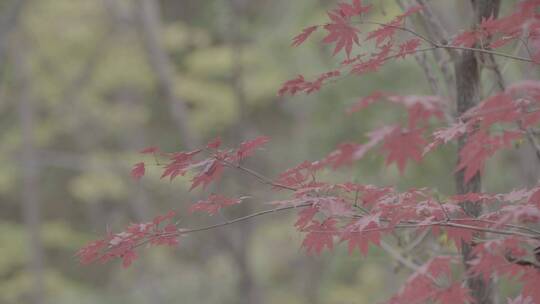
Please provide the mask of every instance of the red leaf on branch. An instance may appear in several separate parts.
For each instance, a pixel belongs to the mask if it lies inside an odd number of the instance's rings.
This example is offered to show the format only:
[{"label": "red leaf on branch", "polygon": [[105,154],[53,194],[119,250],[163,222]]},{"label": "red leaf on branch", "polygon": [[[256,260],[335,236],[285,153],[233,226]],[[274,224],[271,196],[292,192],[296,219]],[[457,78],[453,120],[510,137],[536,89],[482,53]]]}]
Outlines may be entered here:
[{"label": "red leaf on branch", "polygon": [[296,78],[286,81],[279,90],[278,92],[278,96],[282,96],[288,93],[292,95],[294,95],[298,92],[299,92],[303,91],[306,87],[307,81],[306,83],[305,79],[303,75],[298,75]]},{"label": "red leaf on branch", "polygon": [[135,164],[132,170],[131,169],[131,174],[132,178],[136,180],[136,181],[140,180],[141,177],[144,176],[145,172],[145,164],[144,162],[140,162],[140,163]]},{"label": "red leaf on branch", "polygon": [[351,4],[347,3],[339,3],[338,5],[338,9],[334,10],[342,16],[347,17],[351,17],[359,15],[368,13],[372,6],[373,5],[370,5],[362,6],[362,1],[360,0],[353,0]]},{"label": "red leaf on branch", "polygon": [[441,144],[445,144],[464,135],[467,131],[467,124],[462,122],[458,122],[453,124],[448,127],[433,132],[433,141],[427,145],[424,149],[423,154],[424,155],[430,152]]},{"label": "red leaf on branch", "polygon": [[[447,227],[446,230],[448,239],[452,240],[459,251],[461,251],[463,242],[468,243],[472,242],[473,236],[473,231],[469,229],[460,228],[456,227]],[[464,224],[461,220],[459,224]],[[475,226],[474,223],[473,226]]]},{"label": "red leaf on branch", "polygon": [[128,250],[121,256],[122,260],[122,266],[125,268],[129,267],[132,263],[132,262],[138,258],[138,256],[134,250]]},{"label": "red leaf on branch", "polygon": [[343,166],[350,165],[353,161],[355,152],[360,145],[353,143],[343,143],[339,145],[337,149],[331,152],[322,162],[331,166],[334,170],[338,168]]},{"label": "red leaf on branch", "polygon": [[459,153],[460,159],[459,163],[455,171],[464,170],[464,182],[467,183],[478,173],[482,171],[484,167],[485,161],[501,148],[510,146],[513,141],[522,137],[524,135],[520,132],[505,131],[503,135],[495,136],[489,136],[486,131],[479,130],[469,137],[466,144]]},{"label": "red leaf on branch", "polygon": [[333,249],[333,237],[337,235],[335,224],[337,223],[336,219],[328,218],[321,223],[317,220],[313,220],[310,225],[305,228],[308,233],[305,238],[302,244],[302,247],[305,247],[308,254],[317,253],[315,254],[320,254],[324,248],[331,250]]},{"label": "red leaf on branch", "polygon": [[338,54],[343,48],[345,50],[347,57],[350,57],[350,52],[351,54],[353,44],[359,45],[359,38],[358,36],[359,30],[349,24],[348,19],[340,15],[335,13],[329,12],[328,15],[333,22],[328,24],[324,25],[324,29],[328,31],[328,33],[321,42],[328,44],[335,43],[335,47],[332,55]]},{"label": "red leaf on branch", "polygon": [[432,279],[443,275],[449,278],[451,273],[450,267],[451,257],[445,256],[439,256],[430,260],[423,265],[415,272],[410,276],[402,287],[399,293],[390,299],[389,303],[393,303],[397,304],[404,303],[421,303],[434,298],[442,291],[440,289]]},{"label": "red leaf on branch", "polygon": [[242,143],[236,153],[237,159],[241,160],[252,155],[254,151],[270,141],[270,138],[266,136],[261,136],[251,140],[249,140]]},{"label": "red leaf on branch", "polygon": [[315,26],[311,26],[304,29],[303,29],[302,33],[301,33],[293,38],[292,46],[295,47],[297,47],[301,45],[318,27],[316,24]]},{"label": "red leaf on branch", "polygon": [[421,40],[418,38],[415,38],[408,40],[403,43],[399,45],[399,51],[397,55],[395,56],[403,58],[407,55],[413,54],[421,44]]},{"label": "red leaf on branch", "polygon": [[176,212],[172,210],[165,215],[159,215],[154,218],[152,222],[156,227],[160,225],[162,222],[170,220],[176,216]]},{"label": "red leaf on branch", "polygon": [[312,207],[305,208],[301,210],[298,214],[298,218],[294,225],[297,229],[302,230],[307,227],[308,224],[312,221],[314,217],[318,212],[319,211],[318,207],[310,206]]},{"label": "red leaf on branch", "polygon": [[394,162],[396,163],[401,174],[403,174],[406,164],[408,160],[413,160],[417,162],[420,162],[422,158],[422,153],[423,147],[426,143],[421,134],[421,129],[409,130],[403,129],[400,127],[395,127],[391,133],[384,138],[384,142],[382,148],[387,154],[386,161],[386,165],[389,165]]},{"label": "red leaf on branch", "polygon": [[341,241],[348,241],[348,248],[349,254],[353,253],[355,248],[358,247],[363,256],[367,256],[370,242],[379,246],[380,246],[380,241],[381,233],[379,225],[379,214],[373,215],[365,216],[358,220],[351,222],[344,230],[341,236]]},{"label": "red leaf on branch", "polygon": [[435,117],[439,119],[443,119],[443,113],[442,108],[443,100],[439,96],[421,95],[388,95],[387,99],[397,104],[400,104],[407,108],[408,112],[409,128],[416,128],[418,122],[428,122],[431,117]]},{"label": "red leaf on branch", "polygon": [[477,41],[479,39],[483,37],[486,38],[479,32],[475,30],[470,30],[472,31],[464,31],[457,35],[454,39],[452,43],[452,45],[457,46],[461,46],[469,48],[473,47]]},{"label": "red leaf on branch", "polygon": [[217,137],[211,141],[207,144],[206,148],[211,149],[218,149],[221,145],[222,142],[220,137]]},{"label": "red leaf on branch", "polygon": [[193,157],[197,155],[201,150],[196,150],[189,152],[181,152],[175,153],[170,156],[171,161],[169,164],[165,165],[165,169],[161,176],[163,178],[169,176],[171,182],[175,177],[179,175],[183,176],[191,167]]},{"label": "red leaf on branch", "polygon": [[206,161],[206,165],[192,180],[192,184],[189,190],[194,190],[197,186],[202,185],[203,189],[214,180],[219,179],[224,168],[222,163],[218,160],[213,159],[209,159]]},{"label": "red leaf on branch", "polygon": [[376,91],[371,94],[362,98],[355,103],[347,109],[346,114],[351,114],[359,111],[364,109],[370,105],[376,102],[386,95],[385,93],[378,91]]},{"label": "red leaf on branch", "polygon": [[209,215],[213,215],[217,214],[219,210],[223,208],[241,203],[241,199],[236,199],[228,198],[222,195],[216,194],[212,194],[205,200],[201,200],[191,206],[189,210],[191,214],[192,213],[198,211],[206,211]]},{"label": "red leaf on branch", "polygon": [[376,30],[371,32],[367,35],[366,40],[375,39],[376,46],[379,46],[386,42],[391,42],[393,39],[396,32],[401,25],[403,19],[398,17],[388,23],[380,25],[380,27]]}]

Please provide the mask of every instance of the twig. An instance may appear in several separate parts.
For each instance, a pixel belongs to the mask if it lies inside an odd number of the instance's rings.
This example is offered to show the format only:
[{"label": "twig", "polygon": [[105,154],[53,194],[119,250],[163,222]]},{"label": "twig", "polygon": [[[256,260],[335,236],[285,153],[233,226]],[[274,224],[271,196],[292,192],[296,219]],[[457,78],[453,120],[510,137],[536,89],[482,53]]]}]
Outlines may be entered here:
[{"label": "twig", "polygon": [[381,240],[380,245],[380,247],[388,253],[396,260],[414,272],[425,276],[431,280],[434,284],[441,288],[442,288],[442,284],[441,283],[437,281],[437,279],[430,274],[428,273],[422,273],[419,265],[407,259],[394,248],[383,240]]}]

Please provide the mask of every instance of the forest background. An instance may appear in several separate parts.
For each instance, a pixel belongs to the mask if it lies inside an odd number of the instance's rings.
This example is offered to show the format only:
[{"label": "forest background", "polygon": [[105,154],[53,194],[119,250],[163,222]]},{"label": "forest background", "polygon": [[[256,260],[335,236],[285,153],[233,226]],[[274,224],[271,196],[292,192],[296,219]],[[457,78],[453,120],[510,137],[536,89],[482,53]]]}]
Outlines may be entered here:
[{"label": "forest background", "polygon": [[[190,204],[206,194],[189,191],[188,178],[168,182],[159,180],[160,171],[147,168],[148,178],[136,183],[130,176],[131,166],[142,158],[138,151],[151,145],[175,152],[219,136],[231,147],[248,138],[264,135],[272,137],[272,147],[259,152],[249,165],[271,176],[304,160],[320,159],[342,141],[363,139],[363,134],[400,115],[398,111],[377,106],[353,115],[344,114],[348,106],[376,89],[403,94],[430,94],[423,73],[413,58],[394,62],[377,73],[345,78],[316,94],[282,98],[276,95],[282,82],[300,73],[314,75],[337,65],[331,57],[332,49],[315,42],[305,43],[300,51],[290,47],[291,38],[307,25],[325,23],[325,12],[336,1],[234,0],[106,0],[84,1],[62,0],[4,0],[0,2],[0,246],[0,303],[29,303],[36,286],[43,285],[39,303],[171,303],[181,299],[186,303],[240,303],[250,298],[264,299],[263,303],[373,303],[396,291],[408,273],[381,250],[373,247],[367,258],[348,254],[346,245],[318,256],[307,256],[299,249],[303,238],[293,229],[294,213],[275,215],[184,238],[182,249],[158,248],[149,251],[126,271],[120,265],[81,267],[72,254],[85,243],[108,230],[116,231],[133,221],[146,221],[171,209],[187,215]],[[424,159],[422,165],[410,165],[402,177],[395,166],[385,167],[383,158],[375,154],[345,171],[325,173],[336,180],[352,177],[359,182],[402,187],[422,186],[435,188],[444,193],[454,193],[455,146]],[[516,187],[533,186],[538,181],[540,169],[529,146],[522,145],[490,158],[484,177],[484,192],[507,192]],[[244,193],[257,198],[253,203],[280,197],[242,175],[232,175],[210,190],[235,196]],[[432,5],[450,33],[457,33],[469,19],[468,1],[433,1]],[[210,218],[201,216],[180,217],[194,226],[248,213],[252,207],[248,199],[242,207]],[[373,18],[383,22],[401,11],[394,0],[382,0]],[[507,80],[529,72],[526,66],[514,65],[504,72]],[[442,237],[434,242],[440,246],[453,246]],[[501,293],[512,293],[516,287],[509,283]],[[514,5],[515,1],[503,1],[503,10]]]}]

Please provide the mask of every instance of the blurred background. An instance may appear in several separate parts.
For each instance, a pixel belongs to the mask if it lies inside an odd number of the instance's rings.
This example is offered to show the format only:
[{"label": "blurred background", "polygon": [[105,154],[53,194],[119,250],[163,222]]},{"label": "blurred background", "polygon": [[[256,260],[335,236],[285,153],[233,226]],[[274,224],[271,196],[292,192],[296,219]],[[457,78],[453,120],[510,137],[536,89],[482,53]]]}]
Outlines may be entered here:
[{"label": "blurred background", "polygon": [[[239,173],[227,171],[221,181],[206,192],[188,192],[188,179],[160,180],[160,170],[150,166],[141,182],[131,180],[129,173],[133,163],[150,160],[136,151],[154,145],[171,152],[195,147],[219,135],[229,147],[262,134],[272,137],[271,143],[245,164],[271,177],[304,160],[318,160],[344,141],[363,141],[365,132],[405,117],[398,109],[377,105],[361,113],[345,116],[347,106],[376,89],[402,94],[430,94],[422,71],[413,59],[397,61],[375,74],[348,78],[328,86],[316,94],[278,99],[277,91],[283,82],[301,73],[309,76],[334,68],[340,60],[331,57],[331,49],[320,44],[321,33],[297,49],[290,48],[291,38],[307,26],[326,22],[325,11],[335,5],[335,1],[294,0],[0,0],[0,303],[115,303],[371,303],[388,298],[408,273],[379,249],[373,247],[368,258],[347,254],[346,245],[316,257],[307,256],[300,248],[302,238],[292,226],[296,214],[276,214],[245,223],[182,237],[180,248],[143,248],[141,256],[129,269],[123,269],[118,261],[104,265],[80,266],[73,255],[79,247],[109,231],[119,231],[131,222],[151,220],[154,216],[175,209],[186,227],[202,226],[267,208],[265,202],[282,197]],[[453,193],[452,171],[456,161],[454,146],[448,146],[419,165],[409,165],[403,177],[394,166],[386,168],[378,153],[370,153],[361,163],[340,172],[321,172],[321,179],[412,187],[433,187],[446,194]],[[539,169],[526,144],[489,160],[484,190],[503,191],[537,182]],[[211,192],[225,193],[233,197],[250,196],[244,204],[213,217],[188,215],[189,204]],[[455,32],[467,17],[467,2],[433,1],[450,32]],[[394,0],[378,1],[372,20],[385,21],[400,11]],[[509,66],[505,75],[510,80],[519,79],[526,68]]]}]

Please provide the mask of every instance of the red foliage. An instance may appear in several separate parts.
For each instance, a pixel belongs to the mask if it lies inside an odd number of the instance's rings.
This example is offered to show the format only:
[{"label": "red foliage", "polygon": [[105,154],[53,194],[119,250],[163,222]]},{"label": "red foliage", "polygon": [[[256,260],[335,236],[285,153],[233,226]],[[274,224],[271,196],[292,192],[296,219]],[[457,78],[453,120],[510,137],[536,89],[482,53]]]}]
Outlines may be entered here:
[{"label": "red foliage", "polygon": [[306,252],[309,254],[313,253],[320,254],[324,248],[331,250],[333,249],[333,240],[334,236],[337,236],[336,227],[337,220],[332,218],[328,218],[322,222],[322,223],[316,220],[313,220],[310,225],[303,229],[308,232],[302,244],[302,246],[306,248]]},{"label": "red foliage", "polygon": [[324,29],[328,31],[328,34],[324,38],[322,42],[328,44],[335,43],[335,47],[333,52],[333,56],[343,49],[345,50],[347,57],[349,57],[352,50],[353,44],[359,45],[359,39],[358,35],[359,31],[356,27],[349,25],[349,17],[339,14],[332,12],[328,12],[328,15],[332,22],[324,25]]},{"label": "red foliage", "polygon": [[[461,265],[466,275],[476,275],[486,278],[496,275],[517,279],[523,286],[521,294],[508,303],[540,303],[540,264],[534,249],[539,246],[540,233],[531,226],[540,224],[540,185],[530,189],[515,189],[507,193],[471,193],[449,196],[424,188],[415,188],[399,191],[394,188],[347,182],[335,184],[317,179],[319,171],[351,166],[376,147],[380,148],[388,166],[395,162],[401,175],[410,161],[420,162],[425,154],[461,138],[467,138],[459,153],[459,159],[455,172],[462,171],[466,183],[482,172],[488,159],[499,151],[523,140],[529,129],[540,124],[540,81],[526,80],[508,86],[504,91],[492,95],[454,120],[444,97],[425,95],[400,95],[383,92],[374,92],[360,99],[346,110],[348,114],[356,113],[375,103],[383,101],[397,106],[407,121],[379,127],[367,133],[364,143],[347,142],[340,144],[324,158],[316,161],[305,161],[272,179],[243,166],[243,161],[270,141],[264,136],[243,142],[237,149],[224,149],[220,138],[213,139],[203,148],[185,152],[163,153],[156,147],[147,148],[139,152],[166,159],[161,177],[191,176],[191,189],[204,188],[218,180],[226,168],[237,169],[276,190],[289,191],[290,197],[270,203],[276,208],[259,212],[221,224],[197,229],[180,229],[172,221],[176,213],[158,216],[151,222],[130,225],[122,232],[106,236],[83,247],[76,254],[82,264],[108,261],[114,258],[122,259],[123,266],[127,268],[137,257],[135,249],[144,244],[175,246],[182,234],[208,229],[276,211],[299,209],[294,227],[305,235],[302,244],[308,254],[319,254],[326,249],[333,250],[335,240],[347,244],[350,255],[358,248],[362,255],[369,255],[369,244],[382,245],[383,238],[400,230],[410,231],[410,237],[429,232],[435,236],[444,234],[460,252],[463,244],[471,244],[473,260],[467,265],[449,256],[435,256],[419,266],[412,262],[407,266],[414,270],[399,292],[390,299],[389,303],[415,303],[429,301],[443,304],[473,302],[462,279],[454,278],[452,268]],[[316,92],[329,82],[345,74],[359,74],[376,71],[388,62],[418,52],[422,43],[434,48],[472,49],[478,52],[496,54],[491,49],[522,41],[529,41],[531,57],[519,59],[531,62],[540,61],[540,36],[540,17],[536,11],[540,5],[538,0],[522,0],[511,14],[498,18],[485,18],[476,28],[458,33],[449,45],[426,40],[419,34],[404,38],[397,34],[409,31],[403,27],[405,18],[422,10],[419,6],[412,7],[385,24],[364,20],[373,7],[358,0],[338,4],[336,8],[328,12],[329,23],[310,26],[293,38],[292,46],[300,46],[320,27],[328,32],[321,42],[334,45],[333,56],[344,50],[346,57],[338,69],[322,73],[309,81],[301,75],[284,83],[279,90],[279,95]],[[191,205],[189,212],[203,211],[213,216],[224,208],[242,203],[242,199],[233,199],[217,194],[212,195]],[[461,207],[468,202],[487,207],[479,217],[472,217]],[[145,162],[139,162],[133,168],[130,175],[138,181],[145,173]],[[353,54],[354,46],[366,44],[374,52]],[[358,24],[377,24],[375,31],[362,33]]]},{"label": "red foliage", "polygon": [[396,126],[390,134],[385,137],[382,149],[387,153],[386,164],[388,165],[394,162],[396,163],[401,173],[403,173],[407,162],[407,160],[413,160],[417,162],[421,162],[423,147],[426,143],[421,134],[422,133],[420,129],[411,130],[403,129]]},{"label": "red foliage", "polygon": [[293,41],[292,46],[296,47],[301,45],[316,29],[317,31],[318,26],[311,26],[304,29],[303,29],[302,33],[301,33],[293,38]]},{"label": "red foliage", "polygon": [[131,176],[136,180],[138,181],[145,173],[145,164],[142,162],[135,164],[131,172]]},{"label": "red foliage", "polygon": [[238,204],[241,202],[241,199],[233,199],[217,194],[211,194],[207,200],[201,200],[191,206],[189,210],[190,212],[203,211],[207,212],[209,215],[213,215],[217,214],[219,210],[226,207]]}]

